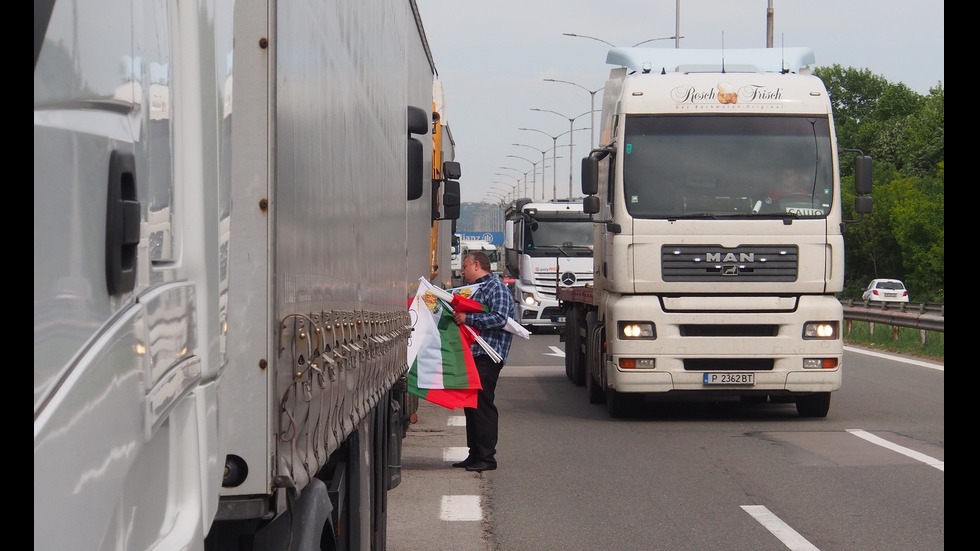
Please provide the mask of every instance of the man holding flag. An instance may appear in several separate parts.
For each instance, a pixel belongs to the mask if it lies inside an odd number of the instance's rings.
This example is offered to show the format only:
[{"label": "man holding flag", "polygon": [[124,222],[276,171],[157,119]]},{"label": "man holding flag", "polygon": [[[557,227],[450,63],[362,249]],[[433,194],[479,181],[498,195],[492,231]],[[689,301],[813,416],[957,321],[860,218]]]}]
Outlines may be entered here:
[{"label": "man holding flag", "polygon": [[486,308],[468,308],[461,305],[456,305],[453,317],[457,324],[470,326],[478,330],[482,340],[492,348],[492,353],[475,343],[470,346],[479,375],[481,387],[477,392],[477,407],[465,407],[467,445],[469,449],[469,456],[464,460],[453,464],[453,467],[464,468],[468,471],[477,472],[496,469],[497,465],[495,457],[498,434],[498,412],[494,403],[495,389],[499,374],[506,361],[511,346],[513,334],[505,329],[509,320],[515,313],[514,298],[502,280],[492,276],[490,258],[483,251],[474,251],[465,256],[462,263],[462,275],[468,284],[480,284],[470,299]]}]

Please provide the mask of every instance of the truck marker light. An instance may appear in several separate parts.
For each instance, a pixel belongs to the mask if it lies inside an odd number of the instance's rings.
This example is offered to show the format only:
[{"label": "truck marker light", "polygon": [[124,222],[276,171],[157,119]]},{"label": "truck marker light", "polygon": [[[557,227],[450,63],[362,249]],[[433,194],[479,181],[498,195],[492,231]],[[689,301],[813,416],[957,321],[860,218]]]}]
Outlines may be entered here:
[{"label": "truck marker light", "polygon": [[655,369],[655,359],[651,358],[619,358],[619,367],[622,369]]},{"label": "truck marker light", "polygon": [[803,363],[804,369],[835,369],[838,365],[838,358],[804,358]]}]

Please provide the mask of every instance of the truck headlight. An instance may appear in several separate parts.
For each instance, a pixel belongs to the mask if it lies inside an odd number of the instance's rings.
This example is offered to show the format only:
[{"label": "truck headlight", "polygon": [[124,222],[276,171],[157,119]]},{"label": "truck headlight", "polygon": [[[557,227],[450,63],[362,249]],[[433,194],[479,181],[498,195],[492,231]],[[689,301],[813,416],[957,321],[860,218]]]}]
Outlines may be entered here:
[{"label": "truck headlight", "polygon": [[804,324],[803,338],[806,339],[833,340],[837,340],[839,333],[839,322],[835,321],[815,321]]},{"label": "truck headlight", "polygon": [[527,292],[522,292],[523,297],[522,299],[524,304],[528,306],[536,306],[537,302],[534,297],[533,293]]},{"label": "truck headlight", "polygon": [[655,326],[652,322],[646,321],[620,321],[618,324],[618,333],[620,339],[656,339],[656,333]]}]

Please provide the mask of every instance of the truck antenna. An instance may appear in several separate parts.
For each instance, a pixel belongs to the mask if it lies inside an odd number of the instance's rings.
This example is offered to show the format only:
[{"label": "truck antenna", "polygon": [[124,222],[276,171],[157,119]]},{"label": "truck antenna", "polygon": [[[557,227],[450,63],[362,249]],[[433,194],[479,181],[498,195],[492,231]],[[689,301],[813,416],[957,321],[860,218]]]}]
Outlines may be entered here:
[{"label": "truck antenna", "polygon": [[725,50],[724,35],[724,31],[722,31],[722,41],[721,39],[722,44],[721,55],[722,53],[721,66],[721,72],[724,73],[726,72],[725,67]]}]

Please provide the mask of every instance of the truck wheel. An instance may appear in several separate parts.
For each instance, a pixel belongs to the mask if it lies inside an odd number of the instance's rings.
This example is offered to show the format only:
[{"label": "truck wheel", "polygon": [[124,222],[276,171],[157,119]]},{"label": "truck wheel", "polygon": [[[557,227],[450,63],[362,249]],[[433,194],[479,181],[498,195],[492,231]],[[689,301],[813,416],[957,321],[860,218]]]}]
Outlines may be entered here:
[{"label": "truck wheel", "polygon": [[820,392],[796,399],[796,407],[800,417],[817,418],[822,418],[826,417],[829,411],[830,401],[831,397],[829,392]]},{"label": "truck wheel", "polygon": [[610,416],[614,418],[624,418],[633,415],[636,409],[642,395],[630,393],[621,393],[607,387],[605,394],[607,410]]}]

